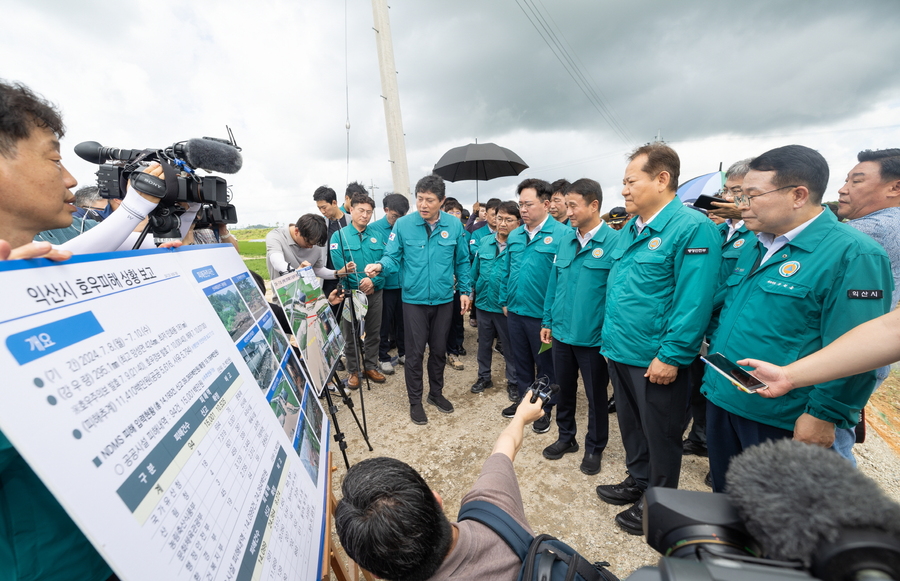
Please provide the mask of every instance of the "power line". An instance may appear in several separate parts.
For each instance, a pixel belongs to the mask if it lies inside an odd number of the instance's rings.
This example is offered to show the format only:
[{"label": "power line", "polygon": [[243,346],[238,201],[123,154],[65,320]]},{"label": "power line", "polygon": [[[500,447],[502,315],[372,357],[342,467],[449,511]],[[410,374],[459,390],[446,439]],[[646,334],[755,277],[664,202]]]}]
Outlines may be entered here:
[{"label": "power line", "polygon": [[634,140],[618,119],[612,108],[594,87],[595,83],[589,81],[578,64],[567,49],[559,39],[562,33],[557,34],[534,4],[530,4],[528,0],[516,0],[517,4],[532,25],[591,104],[601,115],[617,136],[629,146],[633,144]]}]

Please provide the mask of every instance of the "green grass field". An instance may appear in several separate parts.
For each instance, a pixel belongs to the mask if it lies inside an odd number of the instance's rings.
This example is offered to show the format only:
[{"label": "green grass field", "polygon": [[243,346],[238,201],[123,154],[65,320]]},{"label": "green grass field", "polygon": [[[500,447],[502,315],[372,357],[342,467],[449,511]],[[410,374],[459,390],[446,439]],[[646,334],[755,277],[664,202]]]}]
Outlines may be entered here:
[{"label": "green grass field", "polygon": [[265,258],[245,258],[244,261],[248,269],[257,273],[262,276],[264,280],[269,280],[269,275],[266,267],[266,263]]},{"label": "green grass field", "polygon": [[243,229],[231,230],[231,231],[239,241],[246,241],[251,240],[264,239],[265,237],[273,228],[257,228],[253,229]]},{"label": "green grass field", "polygon": [[266,247],[265,242],[252,242],[239,240],[240,254],[247,257],[256,256],[266,256]]}]

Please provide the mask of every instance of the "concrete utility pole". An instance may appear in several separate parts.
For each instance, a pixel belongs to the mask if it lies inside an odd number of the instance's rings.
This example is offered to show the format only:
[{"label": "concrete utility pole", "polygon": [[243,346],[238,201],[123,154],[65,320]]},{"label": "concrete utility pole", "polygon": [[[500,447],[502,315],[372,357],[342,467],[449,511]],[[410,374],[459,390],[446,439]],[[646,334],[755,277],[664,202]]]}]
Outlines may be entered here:
[{"label": "concrete utility pole", "polygon": [[399,98],[399,94],[388,11],[387,0],[372,0],[376,44],[378,53],[381,82],[390,158],[392,165],[393,191],[411,198],[408,167]]}]

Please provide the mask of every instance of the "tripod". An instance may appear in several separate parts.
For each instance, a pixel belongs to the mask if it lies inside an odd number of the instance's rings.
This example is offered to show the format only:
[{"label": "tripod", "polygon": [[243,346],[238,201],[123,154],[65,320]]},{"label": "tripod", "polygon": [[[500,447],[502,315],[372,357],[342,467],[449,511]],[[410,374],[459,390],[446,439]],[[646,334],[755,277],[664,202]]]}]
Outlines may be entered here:
[{"label": "tripod", "polygon": [[[329,387],[327,385],[322,388],[328,404],[329,411],[335,431],[334,435],[334,439],[340,449],[346,468],[349,469],[350,465],[346,452],[347,445],[344,434],[341,430],[338,422],[337,415],[338,409],[333,400]],[[362,423],[361,424],[354,408],[354,403],[347,393],[336,372],[332,368],[332,380],[345,405],[350,411],[368,447],[369,451],[374,451],[369,441],[367,431]],[[364,416],[364,405],[363,407],[363,418]],[[362,393],[361,398],[362,403]]]}]

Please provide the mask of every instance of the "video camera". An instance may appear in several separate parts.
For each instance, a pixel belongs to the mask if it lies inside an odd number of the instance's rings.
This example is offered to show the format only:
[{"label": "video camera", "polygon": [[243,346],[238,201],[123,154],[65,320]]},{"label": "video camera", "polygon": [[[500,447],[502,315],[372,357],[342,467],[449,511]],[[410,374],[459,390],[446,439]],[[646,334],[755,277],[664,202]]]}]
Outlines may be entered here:
[{"label": "video camera", "polygon": [[[100,165],[97,173],[99,193],[103,198],[114,199],[125,197],[129,180],[137,191],[159,198],[161,202],[149,216],[148,225],[135,247],[139,247],[147,231],[152,231],[157,244],[170,240],[180,239],[180,216],[185,212],[180,203],[198,203],[204,206],[202,219],[208,224],[232,224],[237,222],[236,210],[231,204],[226,180],[217,176],[197,174],[198,169],[229,174],[237,173],[242,167],[241,148],[237,146],[230,128],[226,127],[229,135],[228,139],[206,137],[179,142],[163,149],[119,149],[103,146],[94,141],[82,142],[75,147],[75,153],[84,160]],[[164,180],[141,171],[152,162],[158,162],[163,170]]]},{"label": "video camera", "polygon": [[705,580],[740,581],[795,580],[853,581],[865,579],[900,579],[900,506],[885,495],[876,484],[830,450],[789,440],[759,444],[733,459],[726,478],[728,494],[690,491],[653,487],[644,494],[644,531],[648,545],[663,555],[656,567],[644,567],[634,572],[626,581],[683,581]]},{"label": "video camera", "polygon": [[238,221],[235,205],[230,204],[208,205],[204,204],[199,210],[195,219],[195,228],[209,228],[217,226],[221,224],[236,224]]}]

